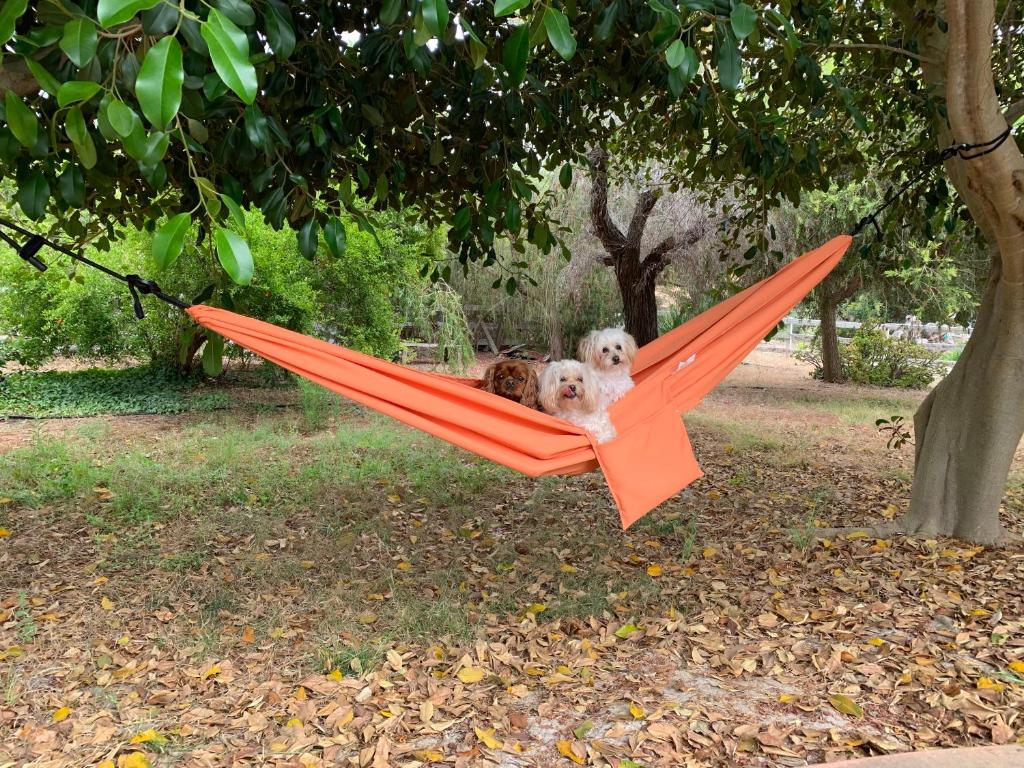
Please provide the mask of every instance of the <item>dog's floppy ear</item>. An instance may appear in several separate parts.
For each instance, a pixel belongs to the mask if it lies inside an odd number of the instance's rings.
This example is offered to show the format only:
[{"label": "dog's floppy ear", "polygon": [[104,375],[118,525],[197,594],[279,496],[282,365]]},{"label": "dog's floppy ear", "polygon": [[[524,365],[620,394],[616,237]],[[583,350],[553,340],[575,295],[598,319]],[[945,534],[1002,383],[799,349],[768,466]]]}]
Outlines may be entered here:
[{"label": "dog's floppy ear", "polygon": [[635,360],[638,353],[638,346],[634,337],[627,332],[623,331],[624,343],[624,349],[630,361]]},{"label": "dog's floppy ear", "polygon": [[532,367],[527,367],[527,375],[520,401],[523,405],[532,408],[537,409],[539,405],[538,396],[538,386],[539,388],[538,376]]},{"label": "dog's floppy ear", "polygon": [[580,360],[586,363],[592,363],[594,358],[599,332],[595,330],[590,332],[580,340],[578,348],[578,355]]},{"label": "dog's floppy ear", "polygon": [[499,364],[495,363],[487,367],[484,373],[482,390],[491,393],[496,393],[494,378]]},{"label": "dog's floppy ear", "polygon": [[580,395],[580,402],[584,412],[590,413],[598,409],[599,403],[599,388],[597,384],[597,379],[595,375],[595,369],[589,365],[583,366],[583,383],[582,392]]},{"label": "dog's floppy ear", "polygon": [[558,380],[557,382],[559,362],[552,362],[543,370],[538,379],[538,402],[542,409],[548,413],[554,413],[557,411],[558,389]]}]

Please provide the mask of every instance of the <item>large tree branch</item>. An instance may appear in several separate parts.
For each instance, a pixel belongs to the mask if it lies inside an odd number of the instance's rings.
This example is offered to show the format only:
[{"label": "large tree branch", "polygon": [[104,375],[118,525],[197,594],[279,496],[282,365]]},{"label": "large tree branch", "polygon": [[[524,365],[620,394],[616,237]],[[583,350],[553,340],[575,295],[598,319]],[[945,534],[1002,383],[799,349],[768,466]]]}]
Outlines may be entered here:
[{"label": "large tree branch", "polygon": [[626,237],[626,242],[632,245],[638,250],[642,241],[644,231],[651,213],[658,201],[660,193],[648,187],[641,192],[635,206]]},{"label": "large tree branch", "polygon": [[604,247],[611,255],[615,255],[621,250],[625,243],[625,237],[612,218],[608,208],[608,187],[607,152],[602,148],[598,147],[590,151],[587,156],[592,170],[591,201],[590,209],[591,221],[595,233]]},{"label": "large tree branch", "polygon": [[691,247],[697,243],[704,237],[705,229],[703,225],[698,225],[687,230],[678,238],[674,235],[670,235],[663,240],[649,252],[642,262],[642,280],[653,282],[671,261],[671,254],[677,250]]},{"label": "large tree branch", "polygon": [[29,95],[39,90],[39,86],[23,59],[9,55],[4,58],[3,66],[0,70],[0,95],[9,90],[21,97]]},{"label": "large tree branch", "polygon": [[1008,107],[1004,114],[1007,123],[1012,126],[1022,117],[1024,117],[1024,99],[1021,99]]}]

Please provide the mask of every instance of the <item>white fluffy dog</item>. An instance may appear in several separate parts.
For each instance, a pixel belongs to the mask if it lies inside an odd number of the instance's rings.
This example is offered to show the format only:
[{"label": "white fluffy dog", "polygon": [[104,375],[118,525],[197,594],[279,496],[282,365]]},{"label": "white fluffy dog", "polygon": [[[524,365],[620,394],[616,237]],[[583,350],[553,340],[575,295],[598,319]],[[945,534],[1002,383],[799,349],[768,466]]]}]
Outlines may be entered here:
[{"label": "white fluffy dog", "polygon": [[597,381],[600,391],[600,405],[603,410],[607,408],[635,386],[631,376],[632,368],[638,349],[635,339],[622,328],[606,328],[593,331],[583,338],[579,346],[579,357],[597,371]]},{"label": "white fluffy dog", "polygon": [[599,389],[597,383],[598,375],[593,367],[575,360],[563,360],[550,363],[539,376],[539,401],[545,412],[581,427],[590,432],[599,443],[607,442],[617,436],[605,408],[601,406]]}]

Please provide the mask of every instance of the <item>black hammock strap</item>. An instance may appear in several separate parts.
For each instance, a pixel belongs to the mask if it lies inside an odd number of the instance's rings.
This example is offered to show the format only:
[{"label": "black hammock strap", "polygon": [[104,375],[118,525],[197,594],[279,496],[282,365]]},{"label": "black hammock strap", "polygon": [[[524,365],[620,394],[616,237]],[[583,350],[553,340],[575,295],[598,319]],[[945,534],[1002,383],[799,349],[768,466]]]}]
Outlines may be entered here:
[{"label": "black hammock strap", "polygon": [[[48,268],[38,255],[41,249],[46,246],[76,261],[96,269],[127,285],[132,299],[134,313],[139,320],[145,317],[140,295],[151,295],[182,310],[189,308],[190,304],[162,291],[157,283],[135,274],[122,274],[88,258],[42,235],[25,229],[4,218],[0,218],[0,238],[13,248],[21,258],[41,272]],[[1013,132],[1009,125],[1002,133],[990,140],[978,143],[953,143],[936,155],[936,162],[926,162],[924,168],[887,197],[878,207],[858,221],[850,234],[855,237],[869,224],[873,225],[878,237],[882,238],[882,231],[877,217],[900,197],[916,185],[933,170],[935,166],[955,157],[965,160],[971,160],[988,154],[999,148]],[[28,238],[22,243],[4,231],[4,228]]]},{"label": "black hammock strap", "polygon": [[[144,312],[141,300],[141,295],[151,295],[180,309],[186,309],[191,305],[176,297],[163,292],[155,281],[146,279],[136,274],[122,274],[37,233],[33,233],[4,218],[0,218],[0,238],[14,249],[22,259],[41,272],[47,271],[48,266],[38,255],[43,246],[48,247],[76,261],[98,270],[113,278],[126,284],[131,295],[134,314],[139,319],[144,319]],[[28,238],[20,244],[15,237],[9,234],[4,228]]]},{"label": "black hammock strap", "polygon": [[937,166],[955,157],[965,160],[972,160],[988,154],[999,148],[1012,133],[1012,127],[1008,127],[996,137],[987,141],[973,144],[954,142],[936,155],[933,162],[926,161],[923,168],[916,174],[888,196],[878,207],[859,220],[851,232],[851,236],[856,236],[869,224],[873,225],[878,238],[882,239],[882,231],[877,217],[900,197],[914,187]]}]

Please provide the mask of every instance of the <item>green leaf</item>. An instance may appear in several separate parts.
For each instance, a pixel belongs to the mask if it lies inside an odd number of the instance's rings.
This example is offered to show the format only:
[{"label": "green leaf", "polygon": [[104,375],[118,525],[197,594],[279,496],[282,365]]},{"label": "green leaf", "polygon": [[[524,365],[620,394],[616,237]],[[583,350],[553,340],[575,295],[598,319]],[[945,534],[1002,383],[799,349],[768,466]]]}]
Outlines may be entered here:
[{"label": "green leaf", "polygon": [[695,77],[699,69],[700,64],[696,50],[686,45],[682,62],[677,69],[684,83],[687,84]]},{"label": "green leaf", "polygon": [[214,234],[214,240],[219,261],[234,282],[241,285],[247,285],[251,282],[254,268],[252,256],[249,247],[243,238],[231,230],[217,227]]},{"label": "green leaf", "polygon": [[65,120],[65,130],[68,137],[73,143],[77,143],[84,142],[88,135],[86,124],[82,113],[80,107],[76,106],[70,109],[67,114]]},{"label": "green leaf", "polygon": [[36,143],[38,136],[39,128],[38,117],[22,101],[12,90],[7,90],[4,95],[7,124],[17,140],[25,147],[32,148]]},{"label": "green leaf", "polygon": [[252,8],[243,0],[215,0],[216,7],[228,18],[237,25],[244,27],[250,26],[255,23],[256,17]]},{"label": "green leaf", "polygon": [[641,630],[641,628],[631,623],[627,623],[616,630],[614,634],[621,639],[625,639],[634,633]]},{"label": "green leaf", "polygon": [[324,239],[330,253],[336,259],[341,259],[346,250],[347,244],[347,235],[344,224],[338,217],[331,217],[328,221],[324,228]]},{"label": "green leaf", "polygon": [[197,177],[193,180],[201,194],[210,213],[215,216],[219,213],[221,206],[220,197],[213,182],[205,177]]},{"label": "green leaf", "polygon": [[95,25],[90,20],[79,18],[68,22],[64,25],[63,34],[59,45],[73,63],[80,68],[85,67],[95,56],[97,48],[97,31]]},{"label": "green leaf", "polygon": [[112,99],[107,105],[106,113],[107,118],[111,126],[118,135],[122,137],[126,137],[131,134],[137,124],[141,123],[137,115],[133,110],[118,99]]},{"label": "green leaf", "polygon": [[97,94],[101,88],[99,83],[88,81],[69,81],[60,85],[57,95],[57,99],[58,105],[62,108],[74,103],[87,101]]},{"label": "green leaf", "polygon": [[730,23],[737,39],[742,40],[752,34],[757,24],[757,15],[753,8],[744,2],[740,2],[733,7],[730,16]]},{"label": "green leaf", "polygon": [[59,81],[36,60],[26,55],[23,60],[35,78],[40,87],[46,92],[52,96],[56,96],[60,87]]},{"label": "green leaf", "polygon": [[515,13],[524,8],[530,5],[531,0],[496,0],[494,8],[494,13],[495,17],[499,17]]},{"label": "green leaf", "polygon": [[849,697],[842,694],[828,695],[828,702],[838,711],[844,714],[859,718],[864,717],[864,712],[861,706],[859,705]]},{"label": "green leaf", "polygon": [[255,69],[249,59],[249,46],[246,34],[218,10],[212,9],[207,20],[201,26],[201,34],[208,46],[215,70],[223,82],[247,104],[253,103],[257,93],[257,78]]},{"label": "green leaf", "polygon": [[731,29],[726,29],[719,39],[716,65],[720,81],[723,88],[730,91],[737,91],[742,79],[742,63],[737,43]]},{"label": "green leaf", "polygon": [[677,68],[683,63],[687,46],[680,40],[676,38],[666,51],[666,60],[669,67],[673,69]]},{"label": "green leaf", "polygon": [[191,226],[191,218],[189,213],[183,212],[172,217],[157,230],[153,239],[152,253],[158,270],[164,270],[172,266],[183,251],[186,236]]},{"label": "green leaf", "polygon": [[575,728],[573,732],[577,739],[582,740],[593,730],[594,726],[593,721],[588,719]]},{"label": "green leaf", "polygon": [[563,59],[570,60],[576,52],[577,42],[573,35],[566,15],[553,7],[549,7],[544,16],[544,24],[549,41]]},{"label": "green leaf", "polygon": [[677,10],[674,6],[674,4],[667,3],[662,0],[648,0],[648,5],[657,13],[670,16],[677,21],[679,20],[679,15]]},{"label": "green leaf", "polygon": [[57,187],[60,197],[71,206],[77,208],[85,207],[86,202],[84,174],[77,164],[70,163],[58,179]]},{"label": "green leaf", "polygon": [[608,39],[613,31],[615,22],[617,18],[619,9],[619,0],[616,0],[607,6],[599,19],[595,29],[595,34],[598,40],[604,41]]},{"label": "green leaf", "polygon": [[227,209],[232,220],[239,228],[244,230],[246,225],[244,212],[234,198],[226,194],[222,194],[220,197]]},{"label": "green leaf", "polygon": [[287,5],[277,2],[271,2],[268,6],[265,14],[266,32],[269,44],[275,55],[281,59],[288,59],[296,48],[296,35],[292,18]]},{"label": "green leaf", "polygon": [[74,146],[81,162],[84,168],[89,169],[93,168],[97,162],[97,155],[94,142],[91,135],[87,132],[81,142],[74,142]]},{"label": "green leaf", "polygon": [[0,7],[0,46],[6,44],[14,35],[16,22],[27,10],[27,0],[5,0]]},{"label": "green leaf", "polygon": [[137,13],[154,7],[165,0],[98,0],[97,15],[101,26],[106,28],[123,23],[133,18]]},{"label": "green leaf", "polygon": [[563,189],[567,189],[571,186],[573,174],[571,164],[567,163],[562,166],[559,175],[559,182]]},{"label": "green leaf", "polygon": [[32,220],[42,219],[46,211],[46,205],[50,196],[50,189],[46,179],[40,171],[35,170],[20,184],[15,198],[25,215]]},{"label": "green leaf", "polygon": [[436,37],[440,38],[448,26],[450,15],[449,9],[446,0],[423,0],[422,9],[424,22],[428,30]]},{"label": "green leaf", "polygon": [[223,354],[224,340],[220,335],[207,331],[207,340],[204,346],[202,356],[202,367],[207,376],[214,377],[219,375],[223,368]]},{"label": "green leaf", "polygon": [[301,255],[308,259],[313,259],[317,251],[319,240],[318,224],[315,218],[311,217],[303,226],[299,231],[297,235],[299,248]]},{"label": "green leaf", "polygon": [[389,26],[395,23],[403,9],[403,0],[385,0],[382,6],[379,18],[382,26]]},{"label": "green leaf", "polygon": [[136,96],[144,116],[156,128],[162,130],[173,120],[181,104],[184,77],[182,49],[176,38],[169,36],[163,38],[148,50],[140,68],[135,85]]},{"label": "green leaf", "polygon": [[516,29],[505,42],[502,53],[503,64],[515,87],[524,83],[530,50],[529,38],[530,34],[529,25],[523,24]]}]

